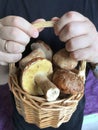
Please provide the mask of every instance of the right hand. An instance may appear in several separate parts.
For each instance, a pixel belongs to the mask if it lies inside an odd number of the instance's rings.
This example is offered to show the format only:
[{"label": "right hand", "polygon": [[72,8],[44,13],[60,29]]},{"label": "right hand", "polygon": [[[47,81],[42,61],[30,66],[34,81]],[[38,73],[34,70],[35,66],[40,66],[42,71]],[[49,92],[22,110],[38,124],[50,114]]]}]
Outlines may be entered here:
[{"label": "right hand", "polygon": [[16,16],[8,16],[6,17],[5,17],[1,19],[0,20],[0,65],[8,65],[10,63],[16,62],[20,60],[22,56],[22,52],[24,51],[26,46],[29,42],[30,41],[30,37],[37,38],[39,34],[39,30],[38,30],[32,26],[33,25],[24,19],[24,18]]}]

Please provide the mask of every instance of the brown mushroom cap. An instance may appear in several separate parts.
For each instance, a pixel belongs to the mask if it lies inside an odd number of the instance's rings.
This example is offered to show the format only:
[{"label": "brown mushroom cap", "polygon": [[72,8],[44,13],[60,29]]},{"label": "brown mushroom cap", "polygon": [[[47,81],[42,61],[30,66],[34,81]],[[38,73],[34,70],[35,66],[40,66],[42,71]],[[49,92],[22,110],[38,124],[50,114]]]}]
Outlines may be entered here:
[{"label": "brown mushroom cap", "polygon": [[70,70],[74,69],[77,65],[79,63],[77,61],[69,56],[69,52],[66,51],[64,47],[63,49],[59,50],[58,52],[54,54],[53,59],[53,63],[57,66],[63,69]]},{"label": "brown mushroom cap", "polygon": [[82,77],[80,77],[76,74],[70,71],[68,71],[63,69],[59,69],[55,71],[53,75],[53,82],[63,93],[68,94],[75,94],[80,93],[84,91],[84,84],[82,79],[80,78]]}]

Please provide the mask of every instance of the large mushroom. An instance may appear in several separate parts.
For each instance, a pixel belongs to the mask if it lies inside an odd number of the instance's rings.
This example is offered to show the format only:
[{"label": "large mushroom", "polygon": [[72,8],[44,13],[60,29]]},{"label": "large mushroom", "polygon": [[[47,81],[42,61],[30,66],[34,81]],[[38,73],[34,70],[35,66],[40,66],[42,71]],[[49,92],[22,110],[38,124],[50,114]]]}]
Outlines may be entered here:
[{"label": "large mushroom", "polygon": [[75,73],[74,73],[71,71],[66,70],[62,69],[59,69],[55,71],[53,75],[53,83],[55,83],[55,84],[61,91],[62,92],[66,94],[73,94],[71,95],[81,93],[84,91],[84,83],[80,76],[79,76]]},{"label": "large mushroom", "polygon": [[22,73],[22,75],[21,84],[23,89],[30,94],[35,95],[44,95],[46,97],[47,101],[53,101],[57,99],[59,95],[60,91],[56,86],[55,84],[51,82],[51,78],[53,71],[52,67],[52,63],[48,60],[43,58],[36,58],[34,59],[27,64]]},{"label": "large mushroom", "polygon": [[81,61],[80,63],[79,70],[75,71],[68,70],[62,69],[61,68],[56,70],[53,75],[52,80],[53,82],[63,93],[68,94],[72,94],[72,95],[74,94],[83,93],[84,90],[85,78],[86,62],[87,61]]},{"label": "large mushroom", "polygon": [[19,68],[21,68],[21,70],[25,67],[28,62],[33,59],[38,57],[45,58],[49,60],[52,60],[52,56],[53,54],[52,50],[49,45],[48,46],[45,42],[41,41],[38,41],[34,43],[33,42],[31,46],[32,52],[21,60],[20,60],[19,64]]},{"label": "large mushroom", "polygon": [[68,70],[72,70],[73,69],[77,66],[78,62],[79,61],[74,60],[76,59],[71,58],[69,54],[71,54],[64,49],[66,48],[64,48],[60,50],[54,54],[53,58],[53,62],[57,67]]}]

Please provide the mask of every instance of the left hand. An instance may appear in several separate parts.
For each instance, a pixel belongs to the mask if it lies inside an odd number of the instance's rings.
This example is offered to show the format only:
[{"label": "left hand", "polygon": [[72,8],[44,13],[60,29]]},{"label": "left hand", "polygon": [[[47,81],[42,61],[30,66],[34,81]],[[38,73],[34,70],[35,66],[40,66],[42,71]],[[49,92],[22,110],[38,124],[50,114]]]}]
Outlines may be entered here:
[{"label": "left hand", "polygon": [[71,11],[67,13],[65,13],[59,20],[58,18],[54,28],[55,34],[59,37],[61,41],[66,42],[66,46],[65,44],[66,50],[70,52],[70,56],[77,60],[78,61],[82,60],[86,60],[87,62],[98,63],[98,33],[95,26],[94,25],[90,20],[81,14],[77,12]]}]

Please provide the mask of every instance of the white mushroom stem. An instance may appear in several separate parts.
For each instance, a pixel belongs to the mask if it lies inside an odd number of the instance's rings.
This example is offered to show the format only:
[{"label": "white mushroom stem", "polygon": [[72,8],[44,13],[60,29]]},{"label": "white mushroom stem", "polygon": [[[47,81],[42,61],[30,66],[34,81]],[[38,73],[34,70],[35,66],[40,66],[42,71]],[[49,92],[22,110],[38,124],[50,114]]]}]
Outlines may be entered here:
[{"label": "white mushroom stem", "polygon": [[35,79],[35,83],[38,88],[39,86],[41,90],[45,96],[48,102],[49,101],[53,101],[57,99],[60,93],[60,91],[56,86],[56,85],[51,82],[44,74],[40,74],[36,75]]}]

